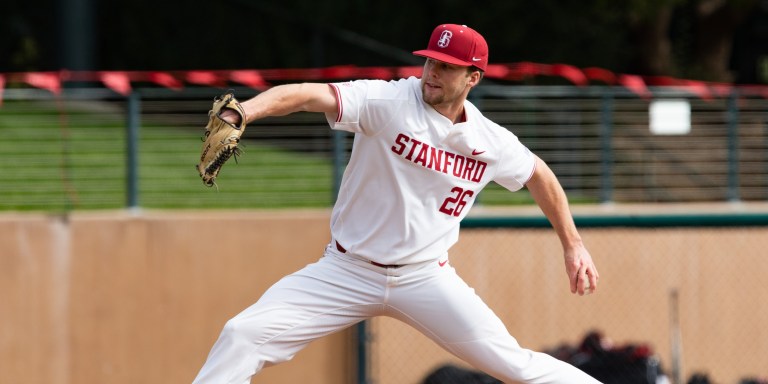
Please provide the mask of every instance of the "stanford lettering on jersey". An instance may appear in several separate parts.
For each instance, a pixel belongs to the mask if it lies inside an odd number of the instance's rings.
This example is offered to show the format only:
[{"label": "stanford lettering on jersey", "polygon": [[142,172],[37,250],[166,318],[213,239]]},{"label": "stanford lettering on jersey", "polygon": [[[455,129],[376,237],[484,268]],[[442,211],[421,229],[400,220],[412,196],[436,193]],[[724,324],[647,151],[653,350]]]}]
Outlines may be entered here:
[{"label": "stanford lettering on jersey", "polygon": [[394,153],[413,163],[418,164],[428,169],[447,174],[475,183],[480,182],[487,167],[487,163],[471,158],[433,147],[428,144],[400,133],[395,140],[395,144],[390,148]]}]

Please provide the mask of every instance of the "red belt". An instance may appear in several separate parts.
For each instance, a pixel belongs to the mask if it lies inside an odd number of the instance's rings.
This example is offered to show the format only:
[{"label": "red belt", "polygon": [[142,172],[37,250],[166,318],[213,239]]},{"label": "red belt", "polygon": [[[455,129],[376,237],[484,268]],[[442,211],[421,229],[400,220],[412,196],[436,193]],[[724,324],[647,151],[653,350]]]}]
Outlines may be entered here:
[{"label": "red belt", "polygon": [[[378,263],[374,261],[368,260],[369,263],[375,266],[383,268],[398,268],[404,266],[402,265],[390,265]],[[335,241],[335,244],[338,251],[342,253],[347,253],[346,249],[342,246],[340,244],[338,241]]]}]

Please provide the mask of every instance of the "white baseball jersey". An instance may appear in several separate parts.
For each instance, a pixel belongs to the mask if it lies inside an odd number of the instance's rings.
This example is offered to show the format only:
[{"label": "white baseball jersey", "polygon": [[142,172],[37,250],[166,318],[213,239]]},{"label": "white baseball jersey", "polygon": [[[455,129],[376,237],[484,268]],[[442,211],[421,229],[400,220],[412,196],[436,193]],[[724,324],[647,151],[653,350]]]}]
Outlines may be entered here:
[{"label": "white baseball jersey", "polygon": [[492,180],[512,191],[521,189],[533,173],[535,165],[534,156],[510,131],[484,117],[478,109],[467,100],[464,105],[466,121],[456,125],[423,101],[419,78],[413,77],[396,81],[364,80],[331,84],[337,94],[338,113],[325,115],[332,128],[355,133],[351,158],[343,177],[337,202],[332,213],[331,234],[349,253],[383,264],[411,264],[439,258],[458,240],[460,220],[466,216],[481,189]]}]

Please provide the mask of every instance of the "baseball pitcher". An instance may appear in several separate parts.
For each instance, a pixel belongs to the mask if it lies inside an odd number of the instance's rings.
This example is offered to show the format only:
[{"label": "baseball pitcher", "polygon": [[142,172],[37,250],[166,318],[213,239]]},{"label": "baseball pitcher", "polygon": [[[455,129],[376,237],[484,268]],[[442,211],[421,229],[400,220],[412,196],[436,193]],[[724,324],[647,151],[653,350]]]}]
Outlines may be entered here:
[{"label": "baseball pitcher", "polygon": [[547,383],[599,383],[582,371],[549,355],[522,348],[497,316],[457,274],[449,261],[449,249],[458,239],[460,224],[482,189],[492,180],[511,191],[527,188],[552,225],[562,243],[565,269],[572,294],[584,295],[597,289],[599,273],[575,226],[564,191],[550,168],[506,129],[486,118],[466,97],[481,80],[488,64],[488,48],[484,37],[465,25],[443,24],[434,29],[426,49],[413,52],[425,58],[422,76],[392,81],[364,80],[330,84],[305,83],[276,86],[240,104],[231,94],[218,98],[208,126],[227,130],[206,135],[219,138],[205,145],[198,168],[205,184],[212,185],[220,167],[234,153],[245,125],[258,119],[304,111],[324,113],[331,128],[354,133],[353,149],[330,220],[331,238],[320,260],[276,282],[257,302],[227,322],[194,383],[219,384],[245,384],[264,367],[288,361],[311,341],[375,316],[389,316],[411,325],[449,352],[504,382]]}]

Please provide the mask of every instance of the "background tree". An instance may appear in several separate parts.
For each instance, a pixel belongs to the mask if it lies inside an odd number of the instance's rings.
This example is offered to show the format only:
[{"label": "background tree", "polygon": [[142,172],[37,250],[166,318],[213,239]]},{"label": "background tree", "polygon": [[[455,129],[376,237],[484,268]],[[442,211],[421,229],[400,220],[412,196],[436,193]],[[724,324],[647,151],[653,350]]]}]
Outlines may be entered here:
[{"label": "background tree", "polygon": [[671,76],[716,81],[767,81],[759,76],[761,63],[768,62],[768,0],[535,0],[490,0],[479,2],[464,0],[387,1],[349,0],[282,0],[278,1],[224,0],[215,3],[199,0],[110,0],[42,0],[34,3],[2,2],[0,10],[0,72],[66,69],[124,70],[159,70],[315,67],[338,65],[407,65],[420,63],[409,52],[423,47],[432,28],[443,21],[470,25],[488,37],[492,63],[527,61],[547,63],[566,63],[581,67],[596,66],[622,73]]},{"label": "background tree", "polygon": [[758,9],[759,0],[630,0],[625,14],[630,36],[630,42],[636,47],[628,68],[633,73],[649,75],[667,75],[687,77],[705,80],[728,82],[735,80],[729,67],[736,34],[738,29],[750,14]]}]

